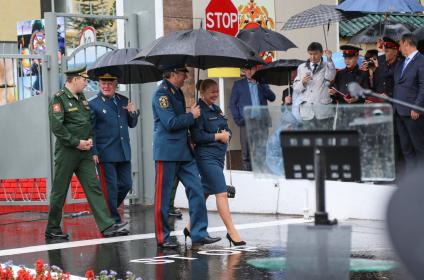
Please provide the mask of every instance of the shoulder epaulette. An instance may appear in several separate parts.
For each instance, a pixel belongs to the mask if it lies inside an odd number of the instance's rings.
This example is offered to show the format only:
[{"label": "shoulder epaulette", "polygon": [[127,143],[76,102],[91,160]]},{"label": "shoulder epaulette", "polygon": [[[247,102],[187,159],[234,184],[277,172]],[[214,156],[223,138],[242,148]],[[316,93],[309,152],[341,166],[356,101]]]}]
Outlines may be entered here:
[{"label": "shoulder epaulette", "polygon": [[62,95],[63,93],[64,95],[64,91],[62,90],[59,91],[54,95],[58,97]]}]

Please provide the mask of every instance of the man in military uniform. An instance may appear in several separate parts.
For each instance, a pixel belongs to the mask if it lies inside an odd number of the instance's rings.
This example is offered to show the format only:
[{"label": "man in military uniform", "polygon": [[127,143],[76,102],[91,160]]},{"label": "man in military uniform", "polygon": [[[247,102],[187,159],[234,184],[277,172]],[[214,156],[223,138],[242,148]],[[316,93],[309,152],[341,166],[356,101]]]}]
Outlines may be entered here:
[{"label": "man in military uniform", "polygon": [[[376,93],[387,96],[391,97],[393,96],[394,82],[394,73],[397,66],[400,61],[399,54],[399,44],[394,40],[388,37],[383,37],[384,50],[385,54],[378,57],[378,59],[373,61],[370,66],[369,61],[364,61],[363,63],[366,68],[371,69],[372,76],[370,77],[371,81],[371,87]],[[367,97],[367,103],[375,103],[382,102],[382,100],[375,97]]]},{"label": "man in military uniform", "polygon": [[208,235],[207,229],[208,221],[203,187],[200,180],[198,170],[188,140],[188,128],[194,124],[194,120],[200,116],[200,108],[195,103],[186,114],[185,100],[181,89],[187,76],[188,70],[182,65],[163,66],[164,78],[153,96],[152,104],[154,123],[153,148],[156,172],[155,217],[155,231],[158,246],[164,248],[176,248],[178,244],[170,240],[170,231],[168,223],[168,213],[173,181],[176,176],[184,184],[189,202],[190,224],[190,236],[194,246],[217,242],[221,238],[213,238]]},{"label": "man in military uniform", "polygon": [[344,45],[339,48],[342,50],[344,59],[346,66],[347,67],[337,72],[333,85],[331,85],[328,91],[331,96],[335,102],[340,103],[363,103],[364,99],[350,96],[348,88],[349,83],[353,82],[357,82],[362,88],[369,89],[369,77],[368,73],[359,69],[358,63],[359,51],[363,49],[358,47],[349,45]]},{"label": "man in military uniform", "polygon": [[89,101],[91,112],[92,125],[94,132],[92,153],[94,162],[98,165],[102,190],[109,207],[112,216],[117,224],[121,224],[122,220],[117,208],[119,207],[132,187],[131,158],[131,151],[128,127],[133,128],[137,125],[139,113],[136,109],[134,104],[126,97],[115,92],[117,87],[119,72],[109,70],[98,73],[100,91],[97,96]]},{"label": "man in military uniform", "polygon": [[66,72],[66,80],[65,87],[53,96],[49,109],[49,114],[51,129],[56,137],[55,152],[55,171],[52,189],[50,195],[50,201],[48,222],[45,234],[46,239],[68,239],[68,235],[62,231],[60,224],[62,217],[62,212],[72,175],[75,173],[82,185],[97,225],[103,236],[107,237],[128,234],[127,230],[121,226],[115,224],[108,211],[106,202],[103,197],[96,175],[95,166],[93,162],[90,150],[92,147],[92,131],[90,117],[90,110],[82,89],[86,88],[87,80],[86,67],[76,69],[73,69]]}]

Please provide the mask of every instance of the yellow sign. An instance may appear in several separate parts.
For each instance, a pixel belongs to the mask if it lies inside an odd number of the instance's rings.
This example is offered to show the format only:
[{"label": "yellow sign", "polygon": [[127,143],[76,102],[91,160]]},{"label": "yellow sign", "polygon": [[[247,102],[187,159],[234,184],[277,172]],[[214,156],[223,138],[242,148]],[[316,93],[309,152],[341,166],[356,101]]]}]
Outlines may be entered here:
[{"label": "yellow sign", "polygon": [[209,69],[208,70],[208,77],[212,78],[213,77],[223,77],[221,78],[230,77],[240,77],[240,69],[238,68],[211,68]]}]

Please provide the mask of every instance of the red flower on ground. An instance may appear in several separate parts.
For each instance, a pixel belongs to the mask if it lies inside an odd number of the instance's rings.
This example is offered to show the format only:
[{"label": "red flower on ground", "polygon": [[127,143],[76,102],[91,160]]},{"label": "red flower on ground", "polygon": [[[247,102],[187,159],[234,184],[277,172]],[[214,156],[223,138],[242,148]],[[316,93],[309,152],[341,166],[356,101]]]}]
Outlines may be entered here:
[{"label": "red flower on ground", "polygon": [[88,280],[93,280],[95,279],[95,275],[93,270],[92,269],[88,269],[90,270],[87,270],[85,276],[87,279]]}]

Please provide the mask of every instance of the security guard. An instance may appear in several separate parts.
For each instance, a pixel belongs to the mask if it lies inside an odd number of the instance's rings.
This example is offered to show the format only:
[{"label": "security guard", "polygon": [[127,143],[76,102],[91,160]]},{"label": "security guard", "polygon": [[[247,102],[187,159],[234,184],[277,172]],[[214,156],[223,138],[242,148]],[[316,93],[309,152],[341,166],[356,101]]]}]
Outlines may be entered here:
[{"label": "security guard", "polygon": [[121,204],[132,187],[131,158],[131,151],[128,127],[134,128],[137,124],[139,114],[134,105],[128,98],[115,92],[118,84],[118,77],[120,74],[118,70],[106,70],[98,73],[100,91],[97,96],[89,101],[91,112],[92,125],[94,132],[92,153],[94,161],[98,166],[102,190],[109,207],[112,216],[117,224],[121,224],[122,222],[118,209]]},{"label": "security guard", "polygon": [[189,207],[191,227],[191,238],[194,245],[201,245],[217,242],[221,238],[211,238],[207,232],[207,213],[203,189],[199,177],[199,173],[188,142],[188,129],[200,115],[199,105],[194,104],[186,114],[185,98],[181,89],[187,77],[187,69],[182,65],[170,65],[160,67],[164,72],[164,79],[157,89],[152,100],[153,118],[154,116],[153,149],[156,172],[155,217],[155,231],[158,246],[164,248],[176,248],[178,244],[170,240],[170,231],[168,223],[168,213],[173,181],[176,175],[186,188],[186,192],[189,202]]},{"label": "security guard", "polygon": [[116,225],[110,215],[108,210],[96,177],[96,173],[90,150],[92,146],[92,132],[90,118],[90,110],[86,99],[82,90],[86,87],[87,81],[86,67],[66,71],[66,81],[64,89],[56,93],[52,99],[49,109],[49,116],[52,131],[56,137],[55,152],[55,171],[52,189],[50,196],[50,202],[48,222],[45,234],[46,239],[68,239],[68,235],[63,232],[60,226],[62,215],[62,211],[73,173],[77,176],[83,188],[99,229],[105,237],[128,234],[128,231],[122,226]]},{"label": "security guard", "polygon": [[347,67],[337,72],[333,85],[331,85],[329,89],[329,93],[332,97],[333,101],[340,103],[363,103],[365,99],[361,98],[357,98],[350,96],[348,88],[349,83],[353,82],[357,82],[362,88],[369,89],[369,74],[366,72],[359,69],[358,63],[359,51],[363,49],[358,47],[349,45],[343,45],[339,48],[342,50],[344,59],[346,66]]}]

